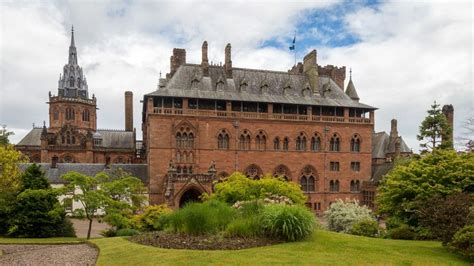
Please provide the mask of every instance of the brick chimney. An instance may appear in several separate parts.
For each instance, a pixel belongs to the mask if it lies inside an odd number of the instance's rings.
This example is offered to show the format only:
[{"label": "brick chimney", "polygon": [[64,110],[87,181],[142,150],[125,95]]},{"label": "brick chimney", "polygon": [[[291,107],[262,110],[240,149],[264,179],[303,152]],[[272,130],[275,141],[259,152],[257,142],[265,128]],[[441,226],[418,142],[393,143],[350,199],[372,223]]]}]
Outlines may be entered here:
[{"label": "brick chimney", "polygon": [[397,121],[396,119],[392,119],[391,122],[390,138],[393,139],[397,139],[399,135],[398,136]]},{"label": "brick chimney", "polygon": [[224,67],[225,73],[227,78],[231,78],[232,76],[232,68],[231,51],[231,45],[232,44],[228,43],[225,48],[225,62]]},{"label": "brick chimney", "polygon": [[175,48],[173,50],[173,54],[170,58],[170,71],[169,75],[166,76],[170,79],[181,65],[186,63],[186,51],[185,49]]},{"label": "brick chimney", "polygon": [[208,45],[207,41],[204,41],[202,45],[202,59],[201,66],[203,71],[203,75],[205,76],[209,76],[209,69],[208,52]]},{"label": "brick chimney", "polygon": [[126,91],[125,94],[125,131],[133,131],[133,92],[131,91]]},{"label": "brick chimney", "polygon": [[442,139],[442,143],[443,142],[449,141],[451,144],[452,147],[453,145],[453,139],[454,121],[454,110],[453,105],[449,104],[450,105],[444,105],[442,109],[442,111],[446,118],[450,127],[451,131],[446,137]]},{"label": "brick chimney", "polygon": [[316,50],[313,50],[305,56],[303,62],[303,71],[307,76],[309,80],[309,83],[312,89],[313,93],[319,93],[319,79],[317,61],[317,54]]}]

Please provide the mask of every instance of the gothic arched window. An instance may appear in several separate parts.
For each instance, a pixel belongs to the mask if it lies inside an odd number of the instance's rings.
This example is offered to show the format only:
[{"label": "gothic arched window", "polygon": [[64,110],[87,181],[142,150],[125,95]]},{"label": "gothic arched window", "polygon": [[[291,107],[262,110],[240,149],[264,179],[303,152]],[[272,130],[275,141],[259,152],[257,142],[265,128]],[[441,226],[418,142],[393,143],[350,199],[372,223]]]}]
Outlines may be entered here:
[{"label": "gothic arched window", "polygon": [[218,135],[218,149],[229,149],[229,134],[225,131],[227,130],[222,130]]},{"label": "gothic arched window", "polygon": [[314,151],[320,151],[321,145],[320,146],[321,142],[321,139],[318,133],[314,133],[314,134],[311,139],[311,150]]},{"label": "gothic arched window", "polygon": [[361,142],[360,138],[356,133],[351,140],[351,152],[360,152],[360,146]]},{"label": "gothic arched window", "polygon": [[330,141],[330,151],[340,151],[340,137],[336,134],[334,134]]},{"label": "gothic arched window", "polygon": [[247,167],[244,172],[248,178],[257,179],[259,179],[262,175],[262,171],[260,167],[254,164],[252,164]]},{"label": "gothic arched window", "polygon": [[259,131],[258,135],[256,137],[256,142],[257,150],[265,150],[266,148],[266,137],[263,131]]},{"label": "gothic arched window", "polygon": [[289,140],[286,136],[283,141],[283,150],[288,151],[289,147]]},{"label": "gothic arched window", "polygon": [[241,135],[240,134],[239,141],[239,148],[242,150],[250,150],[250,140],[251,140],[249,132],[246,130],[245,129]]},{"label": "gothic arched window", "polygon": [[289,180],[291,180],[290,172],[288,168],[284,165],[278,165],[274,170],[273,172],[273,176],[276,177],[281,177],[288,181]]},{"label": "gothic arched window", "polygon": [[309,166],[304,167],[302,171],[301,172],[300,181],[301,189],[305,192],[312,192],[316,191],[315,186],[316,177],[315,179],[316,172],[315,169],[311,166],[307,165]]},{"label": "gothic arched window", "polygon": [[69,107],[68,108],[67,107],[65,111],[66,113],[66,120],[74,120],[75,118],[75,113],[73,108]]},{"label": "gothic arched window", "polygon": [[81,79],[79,78],[77,78],[77,87],[79,87],[80,89],[81,85]]},{"label": "gothic arched window", "polygon": [[339,180],[331,180],[330,183],[330,192],[339,192]]},{"label": "gothic arched window", "polygon": [[193,149],[194,147],[194,136],[189,127],[187,128],[181,127],[176,134],[176,148],[179,149]]},{"label": "gothic arched window", "polygon": [[302,131],[299,136],[296,139],[296,150],[301,151],[305,151],[306,149],[306,137]]},{"label": "gothic arched window", "polygon": [[69,81],[69,85],[70,87],[74,87],[74,77],[71,76]]},{"label": "gothic arched window", "polygon": [[90,121],[90,114],[88,109],[84,109],[86,110],[83,110],[82,116],[82,120],[85,121]]},{"label": "gothic arched window", "polygon": [[280,150],[280,139],[277,137],[276,137],[273,142],[274,148],[274,150]]}]

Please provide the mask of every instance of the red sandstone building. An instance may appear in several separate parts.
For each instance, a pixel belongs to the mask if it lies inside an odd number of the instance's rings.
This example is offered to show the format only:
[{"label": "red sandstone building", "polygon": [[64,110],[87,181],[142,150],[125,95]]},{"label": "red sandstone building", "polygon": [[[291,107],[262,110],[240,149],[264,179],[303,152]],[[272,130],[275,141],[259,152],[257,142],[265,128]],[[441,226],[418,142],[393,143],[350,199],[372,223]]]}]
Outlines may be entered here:
[{"label": "red sandstone building", "polygon": [[144,96],[143,115],[143,142],[145,147],[148,167],[150,202],[154,204],[167,202],[170,206],[176,207],[204,192],[212,193],[212,181],[238,171],[242,172],[250,178],[259,178],[266,173],[284,177],[290,181],[299,183],[308,198],[307,205],[317,212],[323,212],[336,198],[363,200],[363,182],[371,180],[372,154],[372,140],[374,128],[374,107],[361,103],[351,78],[344,91],[345,67],[323,66],[317,65],[317,55],[315,49],[304,57],[303,63],[299,63],[289,71],[272,71],[232,67],[230,43],[225,49],[225,65],[209,65],[206,41],[202,47],[202,60],[200,64],[190,64],[186,62],[186,50],[174,49],[171,58],[171,68],[165,79],[160,79],[158,89]]},{"label": "red sandstone building", "polygon": [[63,68],[63,72],[58,81],[58,92],[56,96],[49,93],[49,128],[45,124],[41,127],[34,128],[16,145],[16,149],[27,155],[31,162],[42,163],[80,163],[123,164],[140,162],[140,142],[137,143],[133,126],[133,92],[125,92],[125,130],[103,130],[97,129],[97,100],[95,96],[90,97],[87,82],[82,70],[78,63],[77,52],[74,40],[74,32],[72,31],[69,51],[68,62]]}]

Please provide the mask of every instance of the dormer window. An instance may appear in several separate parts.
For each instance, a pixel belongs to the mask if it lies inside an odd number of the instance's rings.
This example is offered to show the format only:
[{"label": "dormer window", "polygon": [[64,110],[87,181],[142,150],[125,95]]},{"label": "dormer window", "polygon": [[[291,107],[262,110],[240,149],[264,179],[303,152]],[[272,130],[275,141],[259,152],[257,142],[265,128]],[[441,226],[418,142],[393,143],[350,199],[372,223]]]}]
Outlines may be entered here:
[{"label": "dormer window", "polygon": [[288,85],[284,87],[283,90],[283,94],[286,95],[290,95],[292,91],[292,87],[289,85]]},{"label": "dormer window", "polygon": [[248,87],[248,85],[247,81],[243,80],[245,81],[243,81],[240,83],[240,87],[239,88],[241,92],[246,91]]},{"label": "dormer window", "polygon": [[219,78],[219,79],[216,84],[216,90],[221,91],[225,90],[224,89],[225,84],[222,78]]},{"label": "dormer window", "polygon": [[263,94],[267,94],[268,92],[269,85],[265,82],[261,85],[260,90],[261,88],[261,93]]},{"label": "dormer window", "polygon": [[197,88],[200,81],[196,78],[198,77],[194,77],[191,82],[191,88]]}]

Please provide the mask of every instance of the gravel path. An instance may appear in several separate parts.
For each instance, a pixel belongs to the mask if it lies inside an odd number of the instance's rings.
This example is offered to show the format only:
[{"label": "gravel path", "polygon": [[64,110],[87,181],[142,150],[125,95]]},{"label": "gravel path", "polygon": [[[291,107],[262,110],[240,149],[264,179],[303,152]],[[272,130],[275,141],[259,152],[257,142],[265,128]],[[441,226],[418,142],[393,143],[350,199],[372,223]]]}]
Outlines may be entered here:
[{"label": "gravel path", "polygon": [[94,248],[85,244],[73,244],[71,245],[0,245],[0,265],[78,265],[94,265],[99,252]]}]

